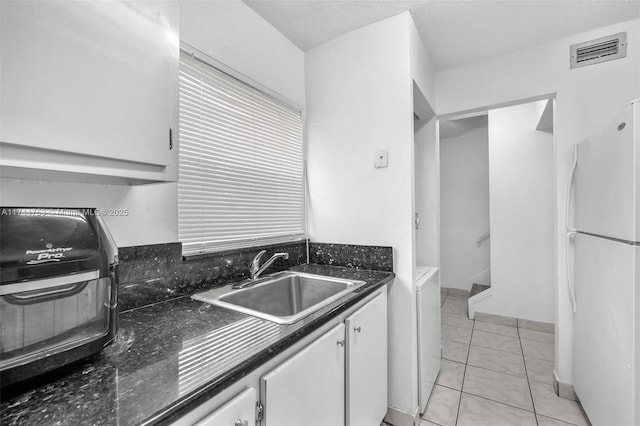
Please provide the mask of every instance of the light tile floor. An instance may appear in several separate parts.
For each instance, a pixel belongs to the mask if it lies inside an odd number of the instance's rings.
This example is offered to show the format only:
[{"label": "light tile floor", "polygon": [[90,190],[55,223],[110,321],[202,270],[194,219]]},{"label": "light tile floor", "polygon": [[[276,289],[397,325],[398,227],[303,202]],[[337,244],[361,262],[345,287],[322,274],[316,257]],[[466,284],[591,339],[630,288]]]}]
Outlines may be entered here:
[{"label": "light tile floor", "polygon": [[490,316],[480,316],[476,322],[467,318],[467,298],[442,293],[442,335],[443,357],[441,370],[421,422],[421,426],[435,425],[446,426],[501,426],[589,425],[588,420],[584,416],[577,402],[557,397],[554,392],[552,371],[553,367],[555,338],[553,333],[537,324],[524,321],[516,322]]}]

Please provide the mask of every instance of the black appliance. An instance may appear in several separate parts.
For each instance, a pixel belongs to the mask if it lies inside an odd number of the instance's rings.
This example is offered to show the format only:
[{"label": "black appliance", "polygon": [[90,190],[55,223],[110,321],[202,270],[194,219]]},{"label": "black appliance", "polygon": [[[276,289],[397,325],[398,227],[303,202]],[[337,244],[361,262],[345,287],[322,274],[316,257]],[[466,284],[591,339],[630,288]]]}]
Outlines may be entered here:
[{"label": "black appliance", "polygon": [[0,384],[3,388],[71,363],[99,352],[114,340],[117,330],[118,255],[115,243],[95,208],[36,208],[0,207]]}]

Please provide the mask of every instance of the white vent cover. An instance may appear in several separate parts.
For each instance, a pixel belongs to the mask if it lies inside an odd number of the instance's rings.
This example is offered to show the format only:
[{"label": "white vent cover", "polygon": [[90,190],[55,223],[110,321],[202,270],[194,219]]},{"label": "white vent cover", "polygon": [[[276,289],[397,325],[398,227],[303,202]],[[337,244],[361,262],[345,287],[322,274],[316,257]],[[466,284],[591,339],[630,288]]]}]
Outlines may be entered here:
[{"label": "white vent cover", "polygon": [[575,68],[626,57],[627,44],[626,41],[626,33],[623,32],[609,36],[570,46],[571,61],[570,68]]}]

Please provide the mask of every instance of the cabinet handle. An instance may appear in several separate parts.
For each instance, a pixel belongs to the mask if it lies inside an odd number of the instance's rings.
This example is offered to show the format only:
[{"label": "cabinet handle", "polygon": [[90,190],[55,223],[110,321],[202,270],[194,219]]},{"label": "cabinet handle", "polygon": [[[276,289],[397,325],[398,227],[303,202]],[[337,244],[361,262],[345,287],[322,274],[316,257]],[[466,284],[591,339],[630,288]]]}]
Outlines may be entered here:
[{"label": "cabinet handle", "polygon": [[340,340],[336,342],[338,343],[337,344],[342,347],[344,347],[345,343],[345,340]]},{"label": "cabinet handle", "polygon": [[169,150],[172,150],[173,146],[173,141],[172,128],[169,128]]},{"label": "cabinet handle", "polygon": [[237,421],[236,419],[234,426],[248,426],[248,422],[249,421],[245,420],[238,419]]},{"label": "cabinet handle", "polygon": [[358,327],[354,327],[354,332],[360,333],[362,331],[360,326]]}]

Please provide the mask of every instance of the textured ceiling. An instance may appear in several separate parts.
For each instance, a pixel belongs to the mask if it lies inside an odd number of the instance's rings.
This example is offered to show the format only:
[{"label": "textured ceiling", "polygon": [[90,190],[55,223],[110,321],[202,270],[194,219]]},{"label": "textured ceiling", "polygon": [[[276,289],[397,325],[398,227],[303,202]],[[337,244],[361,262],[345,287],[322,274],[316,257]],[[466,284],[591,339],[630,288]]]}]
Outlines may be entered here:
[{"label": "textured ceiling", "polygon": [[546,1],[512,0],[508,1],[486,0],[467,1],[451,0],[338,0],[242,0],[250,7],[299,47],[306,50],[361,27],[408,10],[412,16],[437,70],[441,70],[476,61],[480,59],[548,41],[561,37],[640,17],[640,0],[622,1],[562,0]]}]

